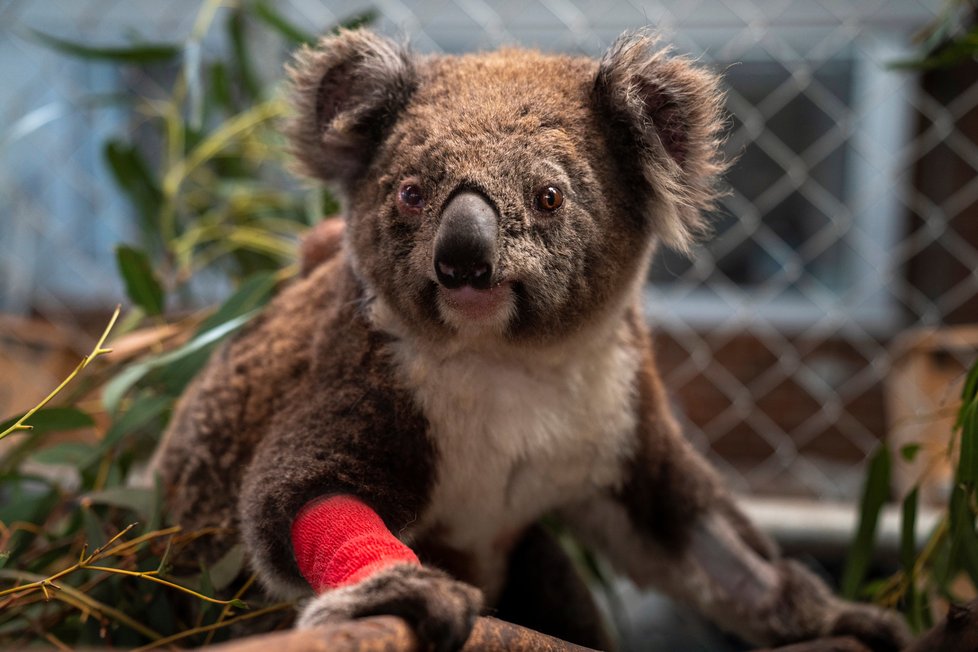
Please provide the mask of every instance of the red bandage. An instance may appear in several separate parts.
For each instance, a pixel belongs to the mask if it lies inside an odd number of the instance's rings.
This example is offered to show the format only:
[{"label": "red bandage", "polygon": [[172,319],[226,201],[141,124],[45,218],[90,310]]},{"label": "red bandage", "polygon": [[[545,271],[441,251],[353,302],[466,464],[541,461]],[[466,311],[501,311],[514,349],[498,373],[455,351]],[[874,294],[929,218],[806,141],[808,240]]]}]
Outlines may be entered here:
[{"label": "red bandage", "polygon": [[316,499],[306,504],[293,521],[291,532],[294,554],[301,573],[317,593],[340,586],[354,584],[380,570],[398,563],[420,564],[416,555],[390,532],[377,514],[360,500],[347,495]]}]

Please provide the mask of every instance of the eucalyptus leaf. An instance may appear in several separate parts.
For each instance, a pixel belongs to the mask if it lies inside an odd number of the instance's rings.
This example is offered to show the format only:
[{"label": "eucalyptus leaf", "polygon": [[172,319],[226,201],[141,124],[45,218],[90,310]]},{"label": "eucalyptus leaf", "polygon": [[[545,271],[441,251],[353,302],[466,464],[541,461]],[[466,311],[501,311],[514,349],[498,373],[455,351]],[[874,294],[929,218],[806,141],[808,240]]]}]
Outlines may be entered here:
[{"label": "eucalyptus leaf", "polygon": [[116,249],[117,263],[119,271],[123,278],[129,298],[150,316],[161,315],[164,305],[164,291],[153,270],[146,253],[126,245],[119,245]]},{"label": "eucalyptus leaf", "polygon": [[10,524],[19,521],[36,524],[41,523],[51,510],[58,499],[58,493],[49,483],[36,478],[17,477],[4,482],[2,490],[4,500],[0,502],[0,522]]},{"label": "eucalyptus leaf", "polygon": [[164,43],[148,43],[117,47],[111,46],[94,46],[60,38],[32,29],[28,31],[29,37],[48,47],[66,54],[86,59],[142,64],[168,61],[173,59],[181,53],[181,46]]},{"label": "eucalyptus leaf", "polygon": [[958,64],[975,58],[978,54],[978,25],[961,36],[941,46],[934,52],[922,58],[899,61],[891,65],[892,68],[901,69],[926,70],[950,68]]},{"label": "eucalyptus leaf", "polygon": [[966,405],[962,408],[960,419],[960,443],[959,460],[957,474],[957,481],[972,484],[978,482],[978,426],[975,421],[978,417],[978,400]]},{"label": "eucalyptus leaf", "polygon": [[266,304],[277,284],[277,273],[268,271],[254,273],[246,278],[237,289],[220,307],[217,311],[202,322],[197,331],[198,335],[217,327],[224,323],[250,312]]},{"label": "eucalyptus leaf", "polygon": [[873,555],[877,525],[880,513],[889,496],[891,460],[889,451],[882,445],[870,460],[860,506],[860,516],[857,531],[849,551],[841,582],[841,591],[844,596],[851,599],[856,597],[868,571]]},{"label": "eucalyptus leaf", "polygon": [[228,20],[227,31],[232,46],[234,69],[241,87],[247,94],[248,99],[255,100],[261,97],[261,88],[251,62],[245,35],[245,19],[241,10],[231,12]]},{"label": "eucalyptus leaf", "polygon": [[136,398],[122,415],[116,419],[101,442],[101,451],[106,451],[125,437],[147,426],[167,411],[172,406],[173,398],[166,396],[144,395]]},{"label": "eucalyptus leaf", "polygon": [[905,445],[900,448],[900,454],[903,459],[908,462],[913,462],[917,455],[921,449],[921,445],[917,443],[914,443]]},{"label": "eucalyptus leaf", "polygon": [[247,323],[258,311],[251,311],[200,334],[179,348],[162,355],[131,364],[107,383],[103,391],[103,403],[110,412],[114,413],[118,410],[121,400],[130,389],[151,371],[163,368],[218,342]]},{"label": "eucalyptus leaf", "polygon": [[211,98],[215,105],[228,112],[232,111],[232,94],[226,65],[220,61],[210,64],[209,75],[209,83],[208,85]]},{"label": "eucalyptus leaf", "polygon": [[978,585],[978,538],[975,531],[975,516],[970,505],[970,501],[973,496],[974,487],[959,482],[953,489],[949,509],[951,544],[950,562],[954,567],[959,568],[968,573],[973,584]]},{"label": "eucalyptus leaf", "polygon": [[355,14],[343,20],[335,27],[331,31],[334,35],[343,29],[352,30],[358,29],[376,21],[379,13],[373,9],[368,10]]},{"label": "eucalyptus leaf", "polygon": [[90,508],[84,507],[81,511],[83,529],[89,550],[93,550],[105,544],[109,538],[106,532],[106,528],[100,517]]},{"label": "eucalyptus leaf", "polygon": [[280,13],[274,9],[270,3],[264,0],[258,0],[254,6],[255,16],[271,27],[287,40],[295,45],[312,44],[317,40],[315,35],[304,30],[293,24]]},{"label": "eucalyptus leaf", "polygon": [[146,521],[150,519],[156,506],[156,493],[154,489],[141,487],[114,487],[109,489],[91,492],[83,495],[81,499],[92,504],[105,505],[127,509],[135,513],[141,520]]},{"label": "eucalyptus leaf", "polygon": [[162,201],[162,192],[149,167],[139,150],[134,146],[118,140],[111,140],[105,145],[104,156],[116,182],[136,209],[140,216],[145,237],[150,238],[154,232]]},{"label": "eucalyptus leaf", "polygon": [[920,494],[919,488],[915,487],[903,500],[902,520],[900,526],[900,564],[908,577],[912,575],[914,563],[917,555],[917,504]]},{"label": "eucalyptus leaf", "polygon": [[972,365],[968,373],[964,384],[962,390],[961,398],[963,403],[967,404],[978,399],[978,358]]},{"label": "eucalyptus leaf", "polygon": [[[49,432],[57,432],[74,430],[94,426],[94,421],[92,417],[77,407],[53,407],[49,408],[43,408],[34,413],[25,423],[33,427],[32,434],[36,435]],[[5,431],[24,415],[19,415],[0,423],[0,432]]]},{"label": "eucalyptus leaf", "polygon": [[244,566],[245,557],[243,545],[237,543],[224,555],[216,562],[208,568],[208,574],[213,587],[217,591],[221,591],[231,584],[240,573]]},{"label": "eucalyptus leaf", "polygon": [[82,442],[70,441],[62,442],[34,453],[30,458],[35,462],[42,464],[68,465],[80,469],[86,467],[98,452],[92,445]]}]

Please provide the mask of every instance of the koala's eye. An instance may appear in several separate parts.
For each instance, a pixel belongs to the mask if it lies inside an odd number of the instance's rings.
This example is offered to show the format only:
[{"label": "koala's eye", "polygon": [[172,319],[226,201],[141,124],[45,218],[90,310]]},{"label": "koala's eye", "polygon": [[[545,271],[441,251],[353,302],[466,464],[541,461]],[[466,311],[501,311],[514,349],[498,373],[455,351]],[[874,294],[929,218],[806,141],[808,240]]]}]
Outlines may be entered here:
[{"label": "koala's eye", "polygon": [[398,203],[402,210],[409,212],[418,212],[423,208],[425,201],[424,195],[419,185],[410,181],[402,184],[398,193]]},{"label": "koala's eye", "polygon": [[553,212],[560,208],[563,202],[563,195],[559,188],[552,186],[546,186],[537,191],[535,198],[535,204],[538,211],[545,212]]}]

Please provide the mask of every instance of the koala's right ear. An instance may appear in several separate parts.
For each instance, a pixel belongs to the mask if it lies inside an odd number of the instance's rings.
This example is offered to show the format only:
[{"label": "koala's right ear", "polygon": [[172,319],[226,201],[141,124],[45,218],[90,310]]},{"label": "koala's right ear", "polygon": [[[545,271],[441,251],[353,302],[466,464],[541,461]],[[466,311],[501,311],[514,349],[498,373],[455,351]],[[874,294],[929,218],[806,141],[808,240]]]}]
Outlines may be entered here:
[{"label": "koala's right ear", "polygon": [[417,83],[417,75],[412,56],[406,47],[366,30],[344,30],[336,35],[323,38],[315,48],[305,47],[296,54],[293,65],[288,70],[291,81],[291,102],[295,112],[286,130],[291,143],[290,152],[298,159],[301,173],[327,181],[348,181],[356,177],[370,161],[374,151],[398,113],[408,101]]}]

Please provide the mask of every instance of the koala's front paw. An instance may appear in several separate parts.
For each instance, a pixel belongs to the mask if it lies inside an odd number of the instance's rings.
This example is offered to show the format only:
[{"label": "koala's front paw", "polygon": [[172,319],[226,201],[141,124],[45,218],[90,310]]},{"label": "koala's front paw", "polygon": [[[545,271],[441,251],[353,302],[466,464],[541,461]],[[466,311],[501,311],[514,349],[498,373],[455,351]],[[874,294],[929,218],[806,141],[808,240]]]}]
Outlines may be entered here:
[{"label": "koala's front paw", "polygon": [[409,564],[399,564],[381,571],[354,585],[328,591],[314,598],[302,608],[295,627],[306,628],[376,615],[392,615],[402,617],[412,625],[424,649],[442,652],[460,649],[468,637],[482,605],[482,594],[478,589],[458,581],[438,570]]},{"label": "koala's front paw", "polygon": [[[820,579],[798,562],[791,560],[781,560],[775,563],[782,582],[778,604],[788,609],[773,620],[787,626],[779,632],[780,644],[826,636],[853,636],[876,652],[895,652],[902,649],[911,642],[910,629],[898,614],[873,605],[850,602],[836,597]],[[783,614],[791,614],[787,619]]]},{"label": "koala's front paw", "polygon": [[909,645],[912,639],[910,631],[904,620],[897,613],[868,604],[844,603],[840,614],[831,625],[830,636],[853,636],[876,652],[897,652]]}]

